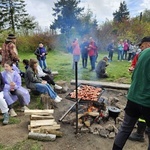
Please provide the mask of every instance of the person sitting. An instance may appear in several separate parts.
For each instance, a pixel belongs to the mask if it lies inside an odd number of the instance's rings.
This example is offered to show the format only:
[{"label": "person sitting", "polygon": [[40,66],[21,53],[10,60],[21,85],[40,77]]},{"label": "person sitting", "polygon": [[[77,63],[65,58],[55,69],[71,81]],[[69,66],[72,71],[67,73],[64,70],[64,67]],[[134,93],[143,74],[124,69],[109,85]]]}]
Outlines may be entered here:
[{"label": "person sitting", "polygon": [[32,90],[35,90],[41,93],[48,94],[56,103],[61,102],[61,101],[63,99],[58,96],[47,82],[47,81],[41,79],[43,78],[39,78],[38,73],[38,69],[37,71],[38,64],[37,60],[33,59],[31,59],[29,65],[29,66],[26,72],[25,79],[26,83],[25,81],[27,88],[28,88]]},{"label": "person sitting", "polygon": [[108,75],[106,71],[106,67],[109,65],[107,63],[109,59],[106,55],[103,59],[104,60],[101,60],[98,64],[96,68],[96,73],[98,78],[108,78]]},{"label": "person sitting", "polygon": [[[56,90],[61,90],[62,88],[62,87],[56,84],[55,83],[53,79],[50,74],[46,73],[45,74],[40,66],[39,64],[37,67],[38,75],[38,77],[42,78],[43,80],[47,81],[48,84],[52,84]],[[23,61],[24,66],[25,64],[25,69],[27,70],[29,66],[29,60],[25,59]]]},{"label": "person sitting", "polygon": [[9,122],[9,112],[8,114],[9,109],[7,104],[4,98],[3,90],[4,88],[4,84],[2,75],[0,72],[0,109],[3,115],[3,125],[7,125]]},{"label": "person sitting", "polygon": [[17,99],[20,103],[21,107],[21,111],[25,111],[23,110],[28,109],[26,105],[28,105],[30,101],[30,96],[28,90],[22,87],[21,84],[21,77],[17,72],[12,69],[13,65],[13,62],[9,61],[7,61],[6,63],[5,61],[4,68],[6,70],[2,72],[2,78],[3,76],[5,86],[4,87],[4,97],[7,103],[10,110],[10,116],[14,116],[13,117],[17,116],[17,115],[12,106],[12,105]]}]

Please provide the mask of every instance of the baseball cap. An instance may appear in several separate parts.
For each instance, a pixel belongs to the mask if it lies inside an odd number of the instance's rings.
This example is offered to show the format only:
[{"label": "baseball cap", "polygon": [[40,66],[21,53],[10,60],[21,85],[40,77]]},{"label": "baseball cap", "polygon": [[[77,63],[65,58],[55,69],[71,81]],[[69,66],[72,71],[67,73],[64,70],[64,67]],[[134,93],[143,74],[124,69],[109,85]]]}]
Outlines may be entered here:
[{"label": "baseball cap", "polygon": [[150,42],[150,36],[147,36],[143,38],[139,44],[138,42],[138,46],[139,46],[143,45],[141,44],[145,42]]}]

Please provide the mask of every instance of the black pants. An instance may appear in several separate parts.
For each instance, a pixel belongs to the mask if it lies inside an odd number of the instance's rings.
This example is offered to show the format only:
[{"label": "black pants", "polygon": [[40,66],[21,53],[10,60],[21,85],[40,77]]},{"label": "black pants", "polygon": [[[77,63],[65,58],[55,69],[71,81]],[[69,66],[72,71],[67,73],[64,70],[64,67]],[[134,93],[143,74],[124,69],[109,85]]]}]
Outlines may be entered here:
[{"label": "black pants", "polygon": [[133,129],[139,117],[143,116],[143,117],[145,120],[148,127],[148,133],[149,143],[148,150],[150,150],[150,109],[149,107],[145,107],[141,105],[135,103],[128,100],[125,110],[125,115],[124,120],[121,126],[114,142],[113,149],[114,150],[122,150],[125,144]]},{"label": "black pants", "polygon": [[82,64],[83,68],[86,68],[87,66],[88,54],[82,54]]},{"label": "black pants", "polygon": [[[16,90],[14,91],[10,91],[10,94],[15,95],[18,97],[18,101],[19,101],[21,107],[25,106],[24,105],[24,97],[22,96],[22,92],[18,91],[20,90]],[[7,106],[9,107],[10,110],[12,107],[12,105]]]},{"label": "black pants", "polygon": [[55,83],[51,76],[49,75],[45,75],[47,76],[41,77],[41,78],[46,81],[47,81],[48,85],[49,84],[55,85]]},{"label": "black pants", "polygon": [[132,53],[129,53],[128,57],[128,61],[132,60]]},{"label": "black pants", "polygon": [[113,51],[111,50],[110,49],[109,54],[108,56],[111,61],[112,61],[113,55]]}]

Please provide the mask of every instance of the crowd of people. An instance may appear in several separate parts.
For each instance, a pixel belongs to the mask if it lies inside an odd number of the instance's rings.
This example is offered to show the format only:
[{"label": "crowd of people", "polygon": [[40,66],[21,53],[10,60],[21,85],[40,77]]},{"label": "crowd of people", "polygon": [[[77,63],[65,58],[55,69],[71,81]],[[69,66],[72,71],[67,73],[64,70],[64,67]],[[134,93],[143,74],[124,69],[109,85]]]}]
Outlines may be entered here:
[{"label": "crowd of people", "polygon": [[118,53],[118,61],[129,60],[127,61],[131,62],[136,54],[137,53],[141,52],[140,51],[140,50],[139,46],[138,46],[132,42],[128,40],[124,40],[123,42],[122,38],[118,43],[119,44],[115,44],[115,42],[113,39],[109,44],[107,48],[109,55],[108,53],[109,60],[110,58],[110,63],[113,59],[113,55],[115,50],[117,49]]},{"label": "crowd of people", "polygon": [[[3,124],[6,125],[9,123],[9,116],[15,117],[17,114],[13,108],[13,104],[18,100],[21,108],[21,111],[25,111],[25,110],[30,108],[26,107],[29,105],[30,101],[30,94],[28,88],[32,91],[37,91],[40,93],[48,94],[50,98],[54,100],[56,103],[61,102],[62,98],[57,95],[57,94],[51,86],[53,84],[54,88],[59,90],[63,88],[55,83],[52,76],[50,71],[47,71],[46,57],[47,53],[47,52],[43,44],[43,43],[40,42],[38,47],[35,52],[37,59],[32,58],[29,60],[25,59],[24,58],[23,63],[25,67],[25,72],[21,71],[19,67],[19,63],[21,62],[16,46],[16,36],[13,34],[9,34],[1,48],[0,52],[2,57],[1,64],[4,68],[4,69],[5,70],[0,73],[0,108],[3,114]],[[22,87],[22,78],[26,79],[25,80],[26,87]]]}]

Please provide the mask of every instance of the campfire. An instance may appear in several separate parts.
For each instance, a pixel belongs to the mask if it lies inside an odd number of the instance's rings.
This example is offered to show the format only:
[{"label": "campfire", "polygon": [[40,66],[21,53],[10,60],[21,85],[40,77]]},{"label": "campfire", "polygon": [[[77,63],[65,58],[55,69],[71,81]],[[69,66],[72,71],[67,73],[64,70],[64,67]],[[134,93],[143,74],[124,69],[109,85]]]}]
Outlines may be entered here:
[{"label": "campfire", "polygon": [[[95,89],[97,88],[101,91],[93,92],[97,95],[96,99],[92,100],[88,99],[84,100],[85,96],[83,94],[79,102],[78,113],[79,111],[78,118],[78,129],[80,133],[90,133],[94,134],[99,135],[102,137],[109,138],[114,138],[115,136],[118,132],[118,128],[121,122],[123,117],[121,117],[120,118],[120,114],[123,116],[121,110],[123,110],[124,106],[121,105],[119,101],[116,97],[112,98],[107,98],[103,96],[102,95],[105,90],[99,87],[94,87],[87,85],[80,85],[78,88],[79,95],[80,94],[85,92],[82,92],[82,86],[86,92],[85,86],[91,89]],[[76,109],[75,104],[71,109],[71,111],[70,112],[66,112],[68,113],[66,117],[63,121],[64,123],[68,123],[72,124],[76,129]],[[72,92],[67,95],[67,97],[68,99],[74,101],[74,97],[72,97],[72,96],[75,91]]]}]

